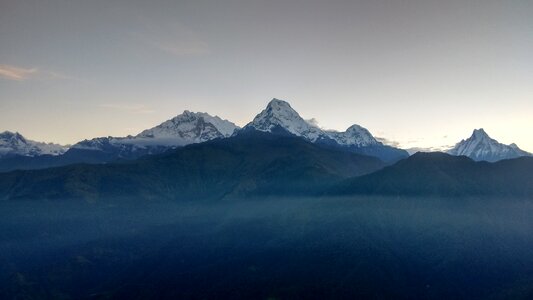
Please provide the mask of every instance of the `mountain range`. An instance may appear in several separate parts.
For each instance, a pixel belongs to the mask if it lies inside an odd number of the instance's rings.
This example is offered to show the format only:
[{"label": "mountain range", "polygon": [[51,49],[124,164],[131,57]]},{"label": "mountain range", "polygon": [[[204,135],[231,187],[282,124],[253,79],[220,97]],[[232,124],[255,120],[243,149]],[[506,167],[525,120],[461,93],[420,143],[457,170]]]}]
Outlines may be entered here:
[{"label": "mountain range", "polygon": [[[81,141],[69,147],[60,147],[64,151],[52,153],[44,151],[23,152],[13,146],[9,156],[0,156],[0,171],[7,171],[19,169],[36,169],[61,166],[77,163],[106,163],[121,160],[135,159],[147,155],[155,155],[187,145],[243,134],[252,130],[282,135],[291,135],[303,138],[313,143],[322,144],[345,149],[355,153],[365,154],[377,157],[386,162],[391,163],[408,156],[406,151],[384,145],[376,140],[365,128],[354,124],[344,132],[340,132],[323,130],[316,126],[306,121],[285,101],[273,99],[261,113],[242,129],[231,122],[205,113],[196,113],[187,111],[150,129],[145,130],[135,136],[119,137],[102,137]],[[42,147],[47,144],[33,143]],[[23,139],[21,135],[17,133],[18,138]]]},{"label": "mountain range", "polygon": [[305,120],[292,108],[288,102],[277,99],[273,99],[262,112],[255,117],[252,122],[246,125],[240,132],[246,132],[252,130],[260,131],[275,134],[287,134],[301,137],[313,143],[326,145],[337,147],[357,153],[377,157],[383,161],[388,163],[397,161],[408,156],[407,151],[387,146],[376,140],[368,130],[358,125],[353,125],[343,132],[328,130],[324,130],[313,124]]},{"label": "mountain range", "polygon": [[384,167],[384,163],[379,159],[312,143],[298,137],[273,135],[262,132],[248,132],[225,139],[217,139],[207,142],[189,145],[163,154],[148,156],[135,160],[127,160],[106,164],[78,164],[41,170],[15,171],[7,173],[0,173],[0,199],[37,199],[80,198],[88,200],[113,197],[130,197],[163,198],[182,200],[219,199],[242,196],[284,194],[304,194],[315,193],[323,188],[340,180],[373,172]]},{"label": "mountain range", "polygon": [[[81,141],[69,147],[26,140],[20,133],[5,132],[0,134],[0,172],[22,169],[37,169],[81,163],[97,164],[136,159],[144,156],[164,153],[188,145],[245,134],[254,131],[283,136],[295,136],[315,144],[350,152],[375,157],[387,164],[392,164],[409,156],[407,151],[383,144],[374,137],[367,129],[355,124],[342,132],[322,129],[315,124],[304,119],[285,100],[273,99],[253,120],[242,128],[227,120],[204,113],[198,113],[187,111],[150,129],[145,130],[134,136],[120,137],[101,137]],[[453,155],[465,155],[477,161],[494,161],[532,155],[520,149],[515,144],[504,145],[489,137],[483,129],[476,129],[470,138],[462,141],[446,153]]]},{"label": "mountain range", "polygon": [[120,137],[105,137],[82,141],[74,145],[67,151],[66,155],[74,155],[80,157],[94,157],[102,162],[107,162],[119,159],[134,159],[146,155],[158,154],[168,150],[194,143],[200,143],[219,138],[227,138],[240,128],[229,121],[221,119],[217,116],[212,116],[206,113],[196,113],[185,110],[183,113],[152,128],[143,131],[136,136]]},{"label": "mountain range", "polygon": [[495,162],[477,162],[465,156],[454,156],[443,153],[418,153],[389,166],[377,158],[356,153],[325,145],[313,143],[299,137],[287,135],[276,135],[259,131],[250,131],[224,139],[216,139],[202,143],[192,144],[161,154],[142,157],[136,160],[126,160],[105,164],[78,164],[41,170],[21,170],[0,174],[0,200],[35,199],[83,199],[87,201],[96,201],[104,199],[130,198],[182,200],[217,200],[257,196],[351,195],[438,196],[486,196],[533,197],[533,157],[523,157]]},{"label": "mountain range", "polygon": [[[178,200],[225,199],[243,197],[273,195],[353,195],[494,196],[533,197],[533,157],[526,152],[519,152],[519,147],[503,145],[488,137],[483,129],[475,130],[472,137],[457,144],[449,153],[416,153],[409,157],[405,151],[381,144],[366,128],[354,124],[343,132],[324,130],[305,120],[285,101],[274,99],[253,120],[241,129],[229,121],[203,113],[185,112],[153,128],[144,131],[135,136],[98,138],[82,141],[67,149],[58,145],[40,143],[26,140],[19,133],[5,133],[1,135],[4,156],[0,163],[3,168],[20,169],[23,165],[35,170],[19,170],[0,174],[0,200],[27,199],[83,199],[91,201],[102,199],[139,197],[149,199],[158,198]],[[484,158],[494,160],[499,157],[506,158],[498,162],[476,161]]]}]

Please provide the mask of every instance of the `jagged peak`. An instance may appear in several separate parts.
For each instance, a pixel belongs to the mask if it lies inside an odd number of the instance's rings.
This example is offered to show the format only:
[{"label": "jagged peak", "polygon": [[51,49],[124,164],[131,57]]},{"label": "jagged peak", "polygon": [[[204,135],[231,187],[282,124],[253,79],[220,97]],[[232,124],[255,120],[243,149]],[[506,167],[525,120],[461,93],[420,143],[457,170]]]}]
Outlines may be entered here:
[{"label": "jagged peak", "polygon": [[478,138],[490,138],[489,136],[483,128],[478,128],[480,129],[474,129],[473,134],[472,132],[472,137]]},{"label": "jagged peak", "polygon": [[233,123],[217,116],[211,116],[210,114],[203,112],[193,112],[185,109],[184,112],[168,120],[153,128],[145,130],[138,135],[139,137],[154,136],[155,131],[159,129],[166,129],[165,135],[169,136],[174,135],[173,131],[179,131],[174,133],[179,134],[182,130],[193,130],[201,119],[204,123],[208,123],[215,127],[217,131],[219,131],[222,136],[230,136],[239,127]]},{"label": "jagged peak", "polygon": [[169,120],[175,120],[190,119],[194,119],[209,115],[207,113],[199,112],[193,112],[188,110],[184,110],[183,113],[179,114]]},{"label": "jagged peak", "polygon": [[355,124],[351,126],[343,132],[332,130],[324,130],[317,126],[315,122],[311,122],[302,118],[291,106],[287,101],[273,98],[264,110],[255,117],[253,121],[246,126],[248,128],[252,127],[260,131],[272,132],[276,127],[280,127],[293,134],[298,136],[302,136],[312,142],[326,139],[333,140],[340,145],[366,146],[380,144],[365,127]]},{"label": "jagged peak", "polygon": [[279,125],[283,127],[289,126],[291,127],[295,126],[302,130],[312,125],[302,118],[291,106],[287,101],[281,100],[274,97],[261,112],[254,117],[253,121],[249,125],[257,129],[269,131],[271,126],[275,125]]},{"label": "jagged peak", "polygon": [[475,160],[497,161],[503,159],[512,158],[530,155],[529,153],[522,150],[515,144],[507,145],[500,143],[496,140],[490,137],[482,127],[474,130],[472,134],[469,138],[458,143],[452,148],[446,152],[453,155],[462,155],[467,156]]},{"label": "jagged peak", "polygon": [[292,108],[290,105],[290,103],[284,100],[279,99],[275,98],[274,98],[267,104],[267,108],[270,107],[283,107]]},{"label": "jagged peak", "polygon": [[[287,101],[282,100],[275,98],[273,98],[267,105],[266,109],[261,113],[265,112],[266,114],[281,115],[289,117],[298,119],[298,120],[302,119],[303,120],[300,116],[291,106]],[[264,116],[264,114],[260,114],[257,116]]]},{"label": "jagged peak", "polygon": [[6,155],[13,155],[34,156],[46,154],[54,155],[58,155],[64,153],[69,147],[53,143],[39,142],[27,139],[22,135],[18,132],[5,131],[0,134],[0,157]]},{"label": "jagged peak", "polygon": [[0,133],[0,137],[8,138],[12,138],[14,137],[18,139],[25,139],[20,133],[16,131],[15,132],[7,131],[7,130],[5,131]]}]

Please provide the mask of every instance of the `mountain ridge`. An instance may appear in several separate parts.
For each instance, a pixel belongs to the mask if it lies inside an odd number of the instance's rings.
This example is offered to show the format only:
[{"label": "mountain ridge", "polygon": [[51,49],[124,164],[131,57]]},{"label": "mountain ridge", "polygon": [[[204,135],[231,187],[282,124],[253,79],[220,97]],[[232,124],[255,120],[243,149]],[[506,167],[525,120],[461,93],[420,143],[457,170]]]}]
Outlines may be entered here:
[{"label": "mountain ridge", "polygon": [[291,106],[288,102],[275,98],[268,103],[266,108],[257,115],[251,122],[244,126],[241,132],[254,130],[276,134],[290,134],[301,137],[313,143],[329,145],[334,146],[361,154],[373,156],[377,157],[386,162],[394,162],[409,155],[406,151],[382,144],[365,128],[356,124],[352,125],[344,131],[324,130],[302,118]]},{"label": "mountain ridge", "polygon": [[[193,112],[186,110],[180,114],[151,128],[142,131],[135,136],[119,137],[99,137],[81,141],[69,147],[26,140],[20,133],[3,132],[0,136],[0,172],[18,169],[35,169],[79,163],[108,163],[117,160],[137,159],[143,156],[158,154],[191,144],[226,138],[252,131],[264,132],[277,135],[292,135],[313,143],[365,155],[377,157],[389,165],[409,156],[408,151],[384,144],[373,136],[366,128],[356,124],[350,126],[344,131],[326,130],[319,127],[316,123],[304,119],[286,101],[274,98],[267,105],[254,119],[242,128],[227,120],[201,112]],[[516,144],[504,145],[489,137],[483,129],[476,129],[470,138],[463,140],[446,152],[453,155],[465,155],[477,160],[495,161],[522,156],[528,156],[532,154],[520,149]]]},{"label": "mountain ridge", "polygon": [[108,197],[126,197],[130,196],[150,198],[157,197],[181,200],[210,199],[218,199],[252,195],[289,194],[307,194],[324,186],[342,179],[369,173],[384,167],[384,163],[377,158],[338,150],[315,144],[294,136],[278,136],[264,133],[251,132],[224,139],[217,139],[202,143],[188,145],[170,152],[152,156],[146,156],[137,160],[103,164],[78,164],[42,170],[16,171],[0,174],[0,199],[8,200],[28,198],[36,199],[80,198],[88,201]]},{"label": "mountain ridge", "polygon": [[17,155],[30,157],[42,155],[60,155],[66,152],[69,147],[52,143],[39,142],[27,139],[18,132],[3,131],[5,132],[0,133],[0,157],[13,156]]},{"label": "mountain ridge", "polygon": [[7,159],[0,159],[0,172],[4,172],[19,169],[37,169],[60,166],[78,163],[106,163],[123,159],[136,159],[143,156],[159,154],[188,144],[204,142],[213,139],[230,137],[238,127],[234,123],[206,113],[186,111],[152,128],[143,131],[136,136],[118,137],[109,136],[83,140],[73,145],[60,154],[56,155],[39,155],[28,157],[15,153]]},{"label": "mountain ridge", "polygon": [[533,197],[533,157],[521,157],[503,160],[497,162],[475,161],[465,156],[455,156],[440,152],[418,152],[408,158],[370,174],[346,180],[330,190],[329,194],[346,195],[369,194],[403,196],[481,196],[485,195],[498,196],[516,196],[529,198]]}]

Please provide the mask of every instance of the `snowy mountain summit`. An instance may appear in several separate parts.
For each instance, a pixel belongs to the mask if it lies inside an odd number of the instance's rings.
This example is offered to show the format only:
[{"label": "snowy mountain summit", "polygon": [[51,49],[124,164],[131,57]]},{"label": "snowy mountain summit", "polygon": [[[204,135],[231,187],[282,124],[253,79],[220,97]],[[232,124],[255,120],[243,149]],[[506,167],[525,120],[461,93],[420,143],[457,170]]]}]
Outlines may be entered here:
[{"label": "snowy mountain summit", "polygon": [[243,129],[247,130],[252,129],[265,132],[276,133],[281,133],[285,132],[302,137],[312,142],[316,141],[327,136],[319,127],[305,120],[292,108],[288,102],[274,98],[268,103],[267,107],[256,116],[251,123],[247,124]]},{"label": "snowy mountain summit", "polygon": [[358,125],[353,125],[343,132],[328,130],[324,130],[315,125],[305,120],[292,108],[288,102],[274,98],[270,101],[265,109],[255,117],[253,121],[244,127],[244,129],[252,128],[259,131],[275,133],[281,131],[285,131],[291,134],[302,137],[312,142],[322,141],[327,140],[334,141],[340,145],[349,146],[351,145],[362,146],[376,145],[380,143],[372,136],[368,130]]},{"label": "snowy mountain summit", "polygon": [[338,144],[347,146],[351,145],[361,147],[383,145],[377,141],[367,129],[355,124],[351,126],[344,132],[330,131],[326,131],[329,137],[336,141]]},{"label": "snowy mountain summit", "polygon": [[230,121],[224,120],[216,116],[212,116],[206,113],[199,112],[197,113],[186,110],[183,113],[153,128],[145,130],[136,136],[136,138],[154,138],[160,140],[165,139],[174,144],[179,145],[194,143],[198,143],[218,138],[230,137],[238,127]]},{"label": "snowy mountain summit", "polygon": [[288,102],[274,98],[268,103],[267,107],[256,116],[253,120],[243,128],[243,132],[254,130],[278,134],[289,134],[301,137],[313,143],[332,145],[350,149],[362,154],[370,155],[378,157],[385,161],[392,161],[408,156],[405,151],[386,146],[376,140],[368,130],[358,125],[352,125],[347,130],[342,132],[330,130],[324,130],[312,123],[302,118],[291,106]]},{"label": "snowy mountain summit", "polygon": [[44,155],[60,155],[66,152],[68,148],[64,146],[58,144],[38,142],[26,139],[20,133],[16,132],[5,131],[0,134],[0,157],[15,156],[28,156],[30,157]]},{"label": "snowy mountain summit", "polygon": [[203,142],[218,138],[223,138],[231,136],[238,127],[231,122],[209,114],[199,112],[197,113],[186,110],[181,114],[164,122],[157,126],[143,131],[136,136],[120,137],[104,137],[81,141],[72,147],[73,151],[78,150],[93,150],[113,154],[119,158],[135,158],[143,155],[160,153],[169,149],[190,144]]},{"label": "snowy mountain summit", "polygon": [[479,129],[475,129],[471,137],[458,143],[451,149],[446,152],[452,155],[462,155],[467,156],[477,161],[487,161],[492,162],[504,159],[516,158],[522,156],[529,156],[532,154],[522,150],[515,144],[505,145],[489,137],[489,135],[481,128]]}]

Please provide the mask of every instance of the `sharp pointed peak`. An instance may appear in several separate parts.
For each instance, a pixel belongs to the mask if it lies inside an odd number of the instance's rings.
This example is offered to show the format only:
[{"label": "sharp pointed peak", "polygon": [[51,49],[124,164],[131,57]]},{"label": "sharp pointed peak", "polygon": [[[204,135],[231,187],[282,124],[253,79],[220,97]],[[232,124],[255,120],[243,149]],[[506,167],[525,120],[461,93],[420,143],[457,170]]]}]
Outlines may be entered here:
[{"label": "sharp pointed peak", "polygon": [[292,109],[290,103],[284,100],[274,98],[268,103],[267,108],[280,108],[278,109],[285,108]]},{"label": "sharp pointed peak", "polygon": [[204,114],[204,113],[199,112],[195,112],[188,110],[184,110],[182,114],[178,115],[179,116],[183,115],[188,116],[194,116]]},{"label": "sharp pointed peak", "polygon": [[0,135],[20,135],[20,133],[15,131],[16,132],[9,131],[8,130],[1,132]]},{"label": "sharp pointed peak", "polygon": [[474,129],[473,134],[472,132],[472,137],[482,138],[485,137],[489,137],[489,135],[487,134],[483,128],[478,128],[480,129]]},{"label": "sharp pointed peak", "polygon": [[212,116],[207,113],[203,112],[195,112],[188,110],[184,110],[183,113],[179,114],[172,118],[170,119],[173,120],[181,120],[188,119],[186,120],[197,119],[203,117],[207,117]]},{"label": "sharp pointed peak", "polygon": [[273,98],[268,104],[264,110],[258,115],[255,117],[274,116],[283,116],[288,119],[301,119],[302,122],[305,122],[301,117],[296,110],[292,108],[290,104],[286,101],[275,98]]},{"label": "sharp pointed peak", "polygon": [[284,104],[289,105],[288,101],[277,98],[273,98],[273,99],[269,101],[269,104]]},{"label": "sharp pointed peak", "polygon": [[5,138],[16,138],[21,140],[25,140],[24,136],[18,132],[16,130],[15,132],[9,131],[5,131],[0,133],[0,137]]}]

